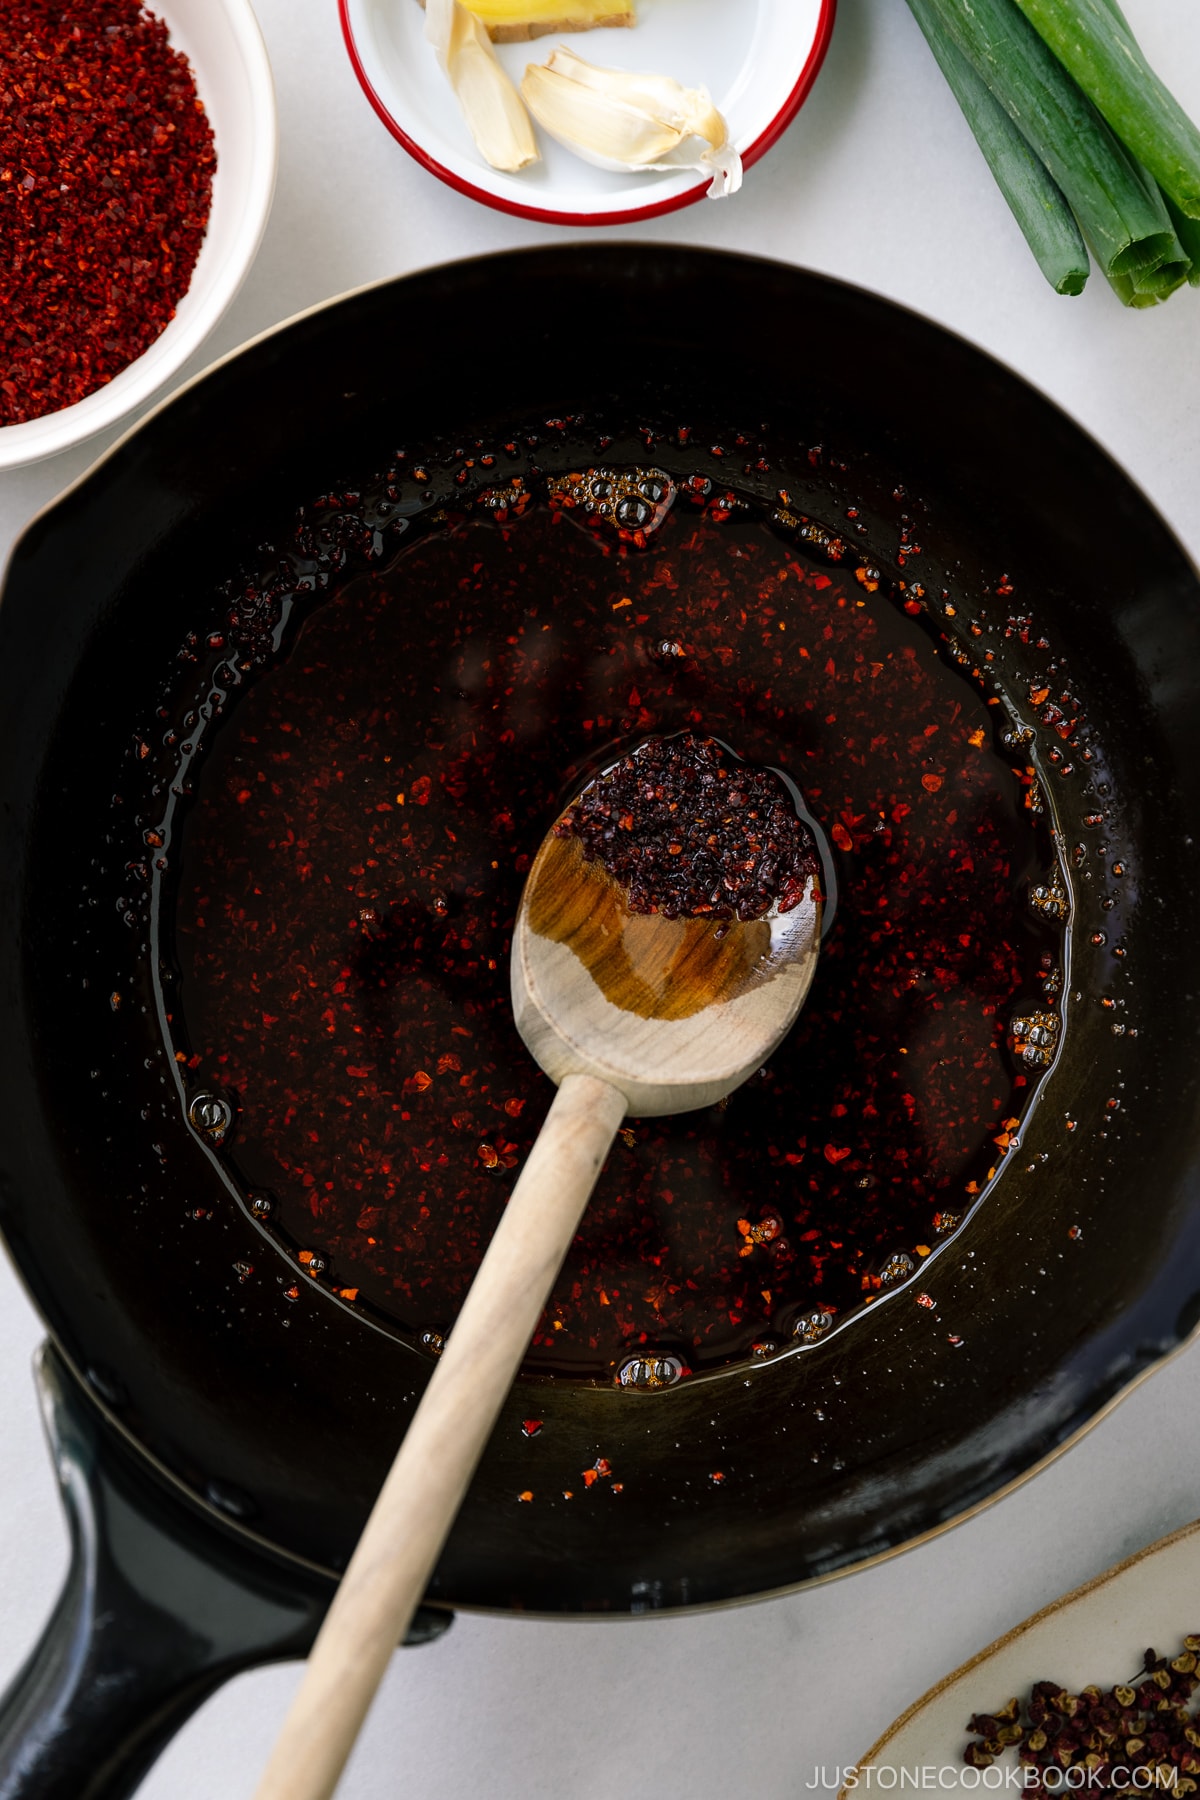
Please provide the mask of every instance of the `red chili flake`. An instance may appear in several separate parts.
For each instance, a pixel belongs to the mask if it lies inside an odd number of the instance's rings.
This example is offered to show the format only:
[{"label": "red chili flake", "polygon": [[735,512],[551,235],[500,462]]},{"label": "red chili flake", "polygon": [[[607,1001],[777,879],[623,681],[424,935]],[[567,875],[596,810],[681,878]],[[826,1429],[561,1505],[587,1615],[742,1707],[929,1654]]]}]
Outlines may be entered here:
[{"label": "red chili flake", "polygon": [[[222,754],[201,765],[184,833],[174,925],[185,981],[189,1084],[237,1089],[238,1132],[221,1151],[234,1178],[272,1196],[269,1228],[323,1253],[362,1303],[413,1337],[447,1330],[506,1200],[508,1177],[551,1093],[514,1034],[506,963],[522,871],[558,807],[562,775],[653,734],[718,731],[760,764],[786,766],[829,833],[839,823],[857,848],[809,1003],[769,1066],[719,1109],[626,1127],[556,1286],[529,1360],[538,1372],[656,1389],[785,1337],[801,1318],[815,1337],[883,1289],[861,1287],[862,1274],[931,1239],[935,1207],[977,1194],[1019,1100],[1006,1025],[1042,987],[1041,953],[1059,954],[1060,927],[1027,918],[1011,874],[1031,857],[1033,823],[1012,809],[1013,763],[987,728],[983,700],[887,593],[817,568],[794,538],[742,511],[722,526],[686,504],[669,515],[650,548],[615,550],[534,502],[519,521],[469,515],[365,570],[354,563],[304,615],[304,651],[262,661],[220,729]],[[338,494],[298,524],[297,550],[321,557],[313,519],[340,553],[359,539],[378,497],[369,485],[352,513]],[[226,601],[227,658],[262,594]],[[921,788],[926,727],[937,723],[941,792]],[[428,800],[380,816],[374,807],[425,777]],[[663,833],[662,863],[682,864],[690,841],[677,822]],[[624,724],[632,688],[651,720]],[[905,1042],[878,1027],[902,1008]],[[943,1210],[937,1244],[959,1222]]]},{"label": "red chili flake", "polygon": [[517,1497],[519,1502],[528,1503],[533,1501],[534,1495],[532,1490],[523,1490]]},{"label": "red chili flake", "polygon": [[718,1470],[710,1472],[709,1480],[715,1485],[719,1485],[724,1482],[726,1478],[723,1471]]},{"label": "red chili flake", "polygon": [[149,347],[170,321],[191,279],[209,216],[215,159],[213,137],[186,58],[170,47],[166,25],[136,0],[11,0],[0,9],[0,415],[1,427],[58,411],[104,385]]},{"label": "red chili flake", "polygon": [[428,804],[430,797],[432,784],[429,776],[423,775],[415,778],[411,785],[410,794],[414,804],[424,806]]},{"label": "red chili flake", "polygon": [[593,1469],[589,1469],[582,1472],[582,1478],[586,1487],[590,1488],[595,1483],[598,1478],[597,1472]]},{"label": "red chili flake", "polygon": [[942,785],[942,776],[931,773],[927,773],[921,777],[921,785],[930,793],[935,793],[939,791]]},{"label": "red chili flake", "polygon": [[613,1494],[621,1494],[624,1490],[624,1484],[621,1482],[613,1482],[609,1491]]},{"label": "red chili flake", "polygon": [[917,1304],[924,1308],[931,1309],[935,1307],[936,1303],[932,1297],[926,1293],[921,1293],[915,1296]]},{"label": "red chili flake", "polygon": [[611,1466],[607,1459],[599,1456],[593,1466],[595,1471],[598,1476],[605,1477],[611,1475]]},{"label": "red chili flake", "polygon": [[522,1422],[522,1432],[525,1437],[530,1438],[534,1437],[540,1433],[543,1427],[543,1421],[538,1419],[527,1419]]},{"label": "red chili flake", "polygon": [[834,843],[844,852],[849,852],[853,850],[853,839],[842,823],[838,822],[831,827],[830,835]]}]

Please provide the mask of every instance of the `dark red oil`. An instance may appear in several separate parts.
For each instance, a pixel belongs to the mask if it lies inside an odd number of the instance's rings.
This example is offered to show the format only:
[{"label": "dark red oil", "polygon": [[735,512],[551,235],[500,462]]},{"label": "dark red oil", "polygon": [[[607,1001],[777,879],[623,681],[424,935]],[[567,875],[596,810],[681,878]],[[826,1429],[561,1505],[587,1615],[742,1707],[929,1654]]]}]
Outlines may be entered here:
[{"label": "dark red oil", "polygon": [[432,1345],[448,1330],[552,1096],[511,1025],[507,958],[512,921],[530,858],[562,806],[596,773],[647,735],[692,727],[792,776],[832,845],[840,899],[805,1012],[770,1064],[720,1107],[673,1119],[630,1122],[620,1135],[532,1346],[530,1368],[604,1379],[639,1358],[666,1376],[723,1363],[838,1319],[917,1267],[999,1164],[1032,1085],[1005,1042],[1010,1020],[1060,955],[1057,936],[1029,909],[1028,889],[1049,861],[1015,767],[999,752],[998,711],[887,595],[810,560],[764,519],[676,508],[644,549],[539,505],[505,522],[477,517],[430,533],[381,569],[355,576],[311,609],[285,659],[252,681],[200,761],[177,884],[178,1036],[192,1085],[233,1099],[236,1123],[221,1151],[248,1196],[269,1195],[271,1226],[339,1291]]}]

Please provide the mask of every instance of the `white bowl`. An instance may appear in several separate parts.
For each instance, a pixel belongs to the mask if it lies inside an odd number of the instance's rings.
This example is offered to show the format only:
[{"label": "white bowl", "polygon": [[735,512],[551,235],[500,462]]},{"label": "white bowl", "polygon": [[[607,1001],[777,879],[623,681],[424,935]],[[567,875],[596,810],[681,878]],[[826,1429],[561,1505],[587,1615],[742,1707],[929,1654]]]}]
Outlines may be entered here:
[{"label": "white bowl", "polygon": [[[593,168],[539,131],[542,161],[516,175],[493,170],[482,160],[424,33],[424,14],[417,0],[338,0],[345,43],[358,79],[380,119],[416,160],[449,185],[499,210],[543,221],[571,225],[631,223],[677,209],[705,196],[709,178],[694,171],[612,173]],[[560,40],[594,63],[673,77],[688,86],[706,86],[726,119],[731,138],[747,168],[769,149],[792,119],[816,78],[832,31],[836,0],[636,0],[637,26],[549,36],[496,48],[501,61],[518,83],[528,62],[542,62]],[[737,205],[736,196],[718,204]]]},{"label": "white bowl", "polygon": [[36,461],[72,446],[110,426],[145,401],[181,367],[212,330],[231,303],[253,261],[268,218],[274,188],[277,154],[277,120],[270,62],[249,0],[151,0],[151,9],[167,22],[172,44],[188,56],[213,129],[217,158],[208,228],[189,287],[173,319],[149,348],[105,385],[73,405],[26,422],[0,427],[0,470]]}]

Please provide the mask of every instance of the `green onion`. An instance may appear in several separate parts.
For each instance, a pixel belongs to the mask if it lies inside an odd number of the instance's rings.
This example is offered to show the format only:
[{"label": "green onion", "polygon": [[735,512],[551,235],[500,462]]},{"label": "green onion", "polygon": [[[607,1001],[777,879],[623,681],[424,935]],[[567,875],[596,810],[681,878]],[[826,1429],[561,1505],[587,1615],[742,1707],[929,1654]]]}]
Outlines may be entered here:
[{"label": "green onion", "polygon": [[1129,275],[1112,274],[1109,278],[1111,287],[1122,304],[1133,309],[1144,309],[1152,307],[1167,299],[1187,278],[1185,273],[1179,273],[1189,265],[1170,264],[1164,266],[1162,270],[1152,272],[1146,279],[1146,285],[1137,285]]},{"label": "green onion", "polygon": [[1143,276],[1134,278],[1134,290],[1138,298],[1145,298],[1158,302],[1166,300],[1186,282],[1191,266],[1189,261],[1172,261],[1163,264]]},{"label": "green onion", "polygon": [[1058,294],[1078,295],[1084,288],[1090,267],[1087,251],[1076,221],[1059,187],[976,71],[940,28],[934,0],[907,0],[910,7],[1043,274]]},{"label": "green onion", "polygon": [[1126,24],[1107,0],[1015,0],[1028,20],[1122,141],[1152,175],[1185,216],[1200,219],[1200,132],[1150,67]]},{"label": "green onion", "polygon": [[[1200,286],[1200,222],[1185,215],[1169,195],[1163,194],[1166,207],[1184,255],[1191,264],[1185,278],[1191,287]],[[1108,13],[1131,38],[1133,34],[1128,21],[1116,0],[1102,0]]]},{"label": "green onion", "polygon": [[930,0],[941,36],[948,37],[972,65],[1036,152],[1061,190],[1107,276],[1132,273],[1181,259],[1182,253],[1161,196],[1149,190],[1139,169],[1013,0]]},{"label": "green onion", "polygon": [[1184,216],[1169,196],[1165,196],[1167,208],[1184,254],[1189,258],[1191,266],[1187,279],[1191,287],[1200,286],[1200,221]]},{"label": "green onion", "polygon": [[1126,33],[1132,36],[1132,29],[1126,16],[1119,5],[1117,0],[1102,0],[1109,16],[1116,21]]}]

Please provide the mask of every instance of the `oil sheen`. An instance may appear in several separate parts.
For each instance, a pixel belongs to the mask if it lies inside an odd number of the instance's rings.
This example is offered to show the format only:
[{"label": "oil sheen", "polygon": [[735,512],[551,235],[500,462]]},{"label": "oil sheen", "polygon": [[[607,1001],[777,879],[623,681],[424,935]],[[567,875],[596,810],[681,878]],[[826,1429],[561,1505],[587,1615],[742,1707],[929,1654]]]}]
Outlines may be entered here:
[{"label": "oil sheen", "polygon": [[1000,710],[890,598],[813,559],[764,517],[678,504],[641,547],[539,502],[517,516],[455,518],[313,604],[282,657],[250,681],[200,761],[174,889],[175,1038],[192,1090],[224,1098],[234,1119],[219,1151],[252,1207],[344,1297],[434,1350],[450,1326],[552,1095],[511,1024],[507,959],[513,918],[532,858],[553,820],[589,780],[650,734],[693,729],[791,777],[833,847],[840,904],[803,1015],[768,1065],[719,1107],[675,1118],[626,1121],[533,1343],[529,1370],[648,1385],[812,1336],[915,1270],[984,1186],[1033,1089],[1009,1025],[1032,1010],[1061,951],[1061,920],[1029,907],[1028,891],[1052,860],[1047,832],[1026,806],[1027,781],[1001,745]]}]

